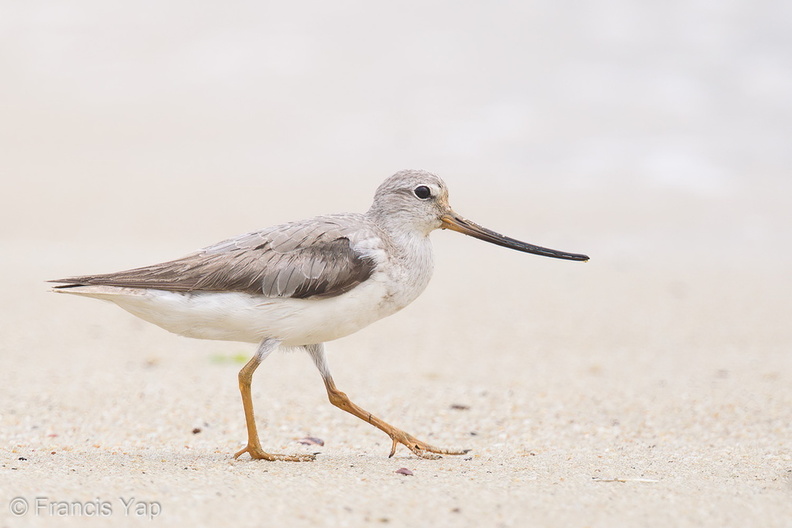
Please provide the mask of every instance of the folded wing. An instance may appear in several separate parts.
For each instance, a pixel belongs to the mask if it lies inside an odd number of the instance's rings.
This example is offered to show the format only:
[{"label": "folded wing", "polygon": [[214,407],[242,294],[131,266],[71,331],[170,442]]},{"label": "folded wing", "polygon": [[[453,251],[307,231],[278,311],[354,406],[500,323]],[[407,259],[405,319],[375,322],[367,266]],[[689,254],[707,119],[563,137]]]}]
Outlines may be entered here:
[{"label": "folded wing", "polygon": [[333,297],[349,291],[372,275],[375,265],[372,259],[354,250],[351,245],[348,230],[338,221],[314,221],[288,224],[230,239],[180,259],[120,272],[100,275],[74,277],[51,281],[62,284],[58,288],[99,285],[187,292],[204,291],[235,291],[274,297],[311,298]]}]

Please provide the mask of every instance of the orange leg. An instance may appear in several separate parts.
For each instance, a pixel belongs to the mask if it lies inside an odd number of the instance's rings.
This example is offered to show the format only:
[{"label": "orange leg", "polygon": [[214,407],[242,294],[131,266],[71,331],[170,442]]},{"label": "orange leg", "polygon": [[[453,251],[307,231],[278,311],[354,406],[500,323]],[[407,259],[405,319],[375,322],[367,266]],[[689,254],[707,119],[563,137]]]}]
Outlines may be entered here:
[{"label": "orange leg", "polygon": [[251,393],[251,383],[253,374],[261,362],[278,346],[279,342],[275,340],[265,340],[260,346],[253,358],[240,370],[238,379],[245,415],[248,437],[247,446],[234,455],[235,459],[247,452],[254,459],[260,459],[272,461],[310,461],[316,458],[312,455],[288,455],[267,453],[262,449],[259,439],[254,414]]},{"label": "orange leg", "polygon": [[337,389],[328,368],[322,344],[306,346],[322,375],[330,402],[337,407],[371,424],[387,434],[393,441],[389,458],[394,455],[398,444],[403,444],[415,454],[420,457],[430,459],[440,458],[439,454],[456,455],[463,455],[470,451],[439,448],[421,441],[406,432],[392,426],[353,403],[344,392]]}]

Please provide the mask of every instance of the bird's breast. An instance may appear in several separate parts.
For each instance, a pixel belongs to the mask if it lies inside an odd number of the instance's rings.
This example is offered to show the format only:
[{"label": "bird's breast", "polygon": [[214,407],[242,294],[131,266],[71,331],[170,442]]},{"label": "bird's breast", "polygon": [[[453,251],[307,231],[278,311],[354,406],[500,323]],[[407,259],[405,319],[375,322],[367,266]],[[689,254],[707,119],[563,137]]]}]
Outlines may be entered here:
[{"label": "bird's breast", "polygon": [[373,278],[381,282],[385,292],[379,304],[386,310],[390,310],[389,315],[403,308],[415,300],[425,289],[431,278],[433,270],[433,257],[431,247],[428,238],[411,238],[401,247],[391,248],[383,254]]}]

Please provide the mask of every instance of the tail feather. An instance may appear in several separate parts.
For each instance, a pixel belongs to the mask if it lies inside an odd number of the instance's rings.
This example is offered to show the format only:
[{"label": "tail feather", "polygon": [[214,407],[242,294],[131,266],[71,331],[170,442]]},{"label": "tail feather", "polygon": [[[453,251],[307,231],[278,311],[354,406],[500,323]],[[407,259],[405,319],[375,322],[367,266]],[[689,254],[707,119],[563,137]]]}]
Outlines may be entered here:
[{"label": "tail feather", "polygon": [[73,278],[67,278],[63,279],[51,280],[45,282],[52,283],[56,283],[59,285],[53,286],[53,289],[59,290],[60,289],[65,289],[89,285],[91,280],[86,280],[85,281],[86,277],[77,277]]}]

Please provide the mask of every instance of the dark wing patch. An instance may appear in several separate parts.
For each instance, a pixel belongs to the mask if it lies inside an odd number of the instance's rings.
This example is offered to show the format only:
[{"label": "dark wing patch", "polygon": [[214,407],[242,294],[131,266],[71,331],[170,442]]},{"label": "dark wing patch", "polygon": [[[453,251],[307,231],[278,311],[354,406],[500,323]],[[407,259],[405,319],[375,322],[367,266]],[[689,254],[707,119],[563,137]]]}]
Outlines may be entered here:
[{"label": "dark wing patch", "polygon": [[268,297],[292,297],[297,298],[320,297],[329,297],[346,293],[362,282],[369,278],[374,268],[374,261],[356,254],[352,251],[346,238],[341,238],[330,242],[311,245],[302,249],[281,254],[276,272],[263,275],[261,283],[261,292]]},{"label": "dark wing patch", "polygon": [[199,291],[234,291],[276,297],[311,298],[333,297],[349,291],[370,277],[375,267],[373,260],[354,251],[348,238],[328,236],[328,232],[303,227],[292,232],[253,233],[212,246],[203,251],[177,260],[105,275],[83,276],[51,281],[64,284],[56,288],[65,288],[87,285],[101,285],[136,288],[148,288],[182,292]]}]

